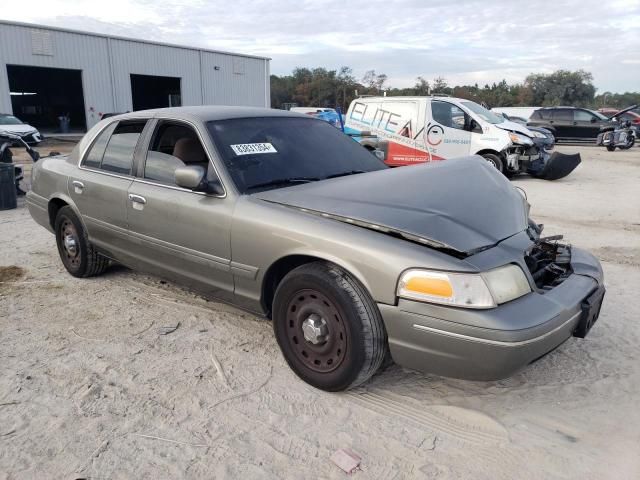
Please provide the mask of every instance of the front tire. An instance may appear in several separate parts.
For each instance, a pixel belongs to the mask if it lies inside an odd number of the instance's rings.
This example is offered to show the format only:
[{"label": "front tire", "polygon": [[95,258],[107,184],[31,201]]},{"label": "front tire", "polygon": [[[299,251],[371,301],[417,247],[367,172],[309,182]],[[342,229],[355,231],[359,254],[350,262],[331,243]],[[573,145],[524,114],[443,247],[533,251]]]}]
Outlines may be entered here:
[{"label": "front tire", "polygon": [[503,160],[497,155],[489,153],[485,153],[481,155],[486,160],[495,168],[503,174],[505,170]]},{"label": "front tire", "polygon": [[275,294],[273,313],[273,326],[275,335],[284,357],[292,370],[304,381],[317,388],[328,391],[340,391],[355,387],[368,380],[380,367],[388,350],[386,333],[380,312],[368,293],[358,281],[339,267],[323,262],[314,262],[299,267],[289,272],[279,284]]},{"label": "front tire", "polygon": [[63,264],[69,273],[75,277],[84,278],[98,275],[104,272],[109,264],[109,260],[98,253],[89,241],[86,233],[80,220],[74,211],[70,206],[64,206],[57,213],[54,227],[59,254]]},{"label": "front tire", "polygon": [[606,147],[607,151],[611,152],[615,151],[616,147],[612,145],[607,145]]}]

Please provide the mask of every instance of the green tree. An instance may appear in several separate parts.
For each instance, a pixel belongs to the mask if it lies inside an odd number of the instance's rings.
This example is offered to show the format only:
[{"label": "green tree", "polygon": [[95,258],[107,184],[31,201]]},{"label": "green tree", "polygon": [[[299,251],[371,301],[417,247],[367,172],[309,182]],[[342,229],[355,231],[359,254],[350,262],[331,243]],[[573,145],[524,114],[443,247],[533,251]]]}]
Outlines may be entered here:
[{"label": "green tree", "polygon": [[582,70],[573,72],[560,70],[551,74],[530,74],[524,83],[510,84],[505,80],[480,87],[477,83],[473,85],[449,86],[444,77],[437,77],[430,83],[421,76],[417,77],[414,86],[405,88],[391,88],[386,86],[388,78],[386,74],[379,74],[374,70],[367,71],[360,84],[356,79],[351,68],[344,66],[337,71],[320,67],[314,68],[298,67],[289,75],[279,76],[271,75],[271,88],[272,106],[279,109],[283,103],[297,102],[301,106],[341,107],[345,112],[357,93],[379,95],[384,88],[389,96],[427,95],[433,93],[443,93],[485,104],[490,107],[568,105],[574,106],[623,108],[635,104],[640,104],[640,92],[628,92],[616,94],[608,92],[595,96],[596,91],[591,74]]},{"label": "green tree", "polygon": [[432,89],[432,93],[450,94],[452,90],[448,85],[446,79],[440,76],[438,76],[433,80]]},{"label": "green tree", "polygon": [[596,90],[593,84],[593,77],[591,73],[581,70],[573,72],[565,70],[559,70],[551,74],[532,74],[527,77],[525,81],[525,86],[531,90],[533,105],[546,106],[569,105],[574,106],[589,106],[593,104]]},{"label": "green tree", "polygon": [[421,76],[416,77],[416,82],[414,88],[414,94],[420,96],[422,96],[429,95],[430,91],[430,83]]},{"label": "green tree", "polygon": [[375,70],[368,70],[363,77],[362,82],[369,91],[366,93],[380,94],[382,91],[388,78],[386,74],[377,74]]}]

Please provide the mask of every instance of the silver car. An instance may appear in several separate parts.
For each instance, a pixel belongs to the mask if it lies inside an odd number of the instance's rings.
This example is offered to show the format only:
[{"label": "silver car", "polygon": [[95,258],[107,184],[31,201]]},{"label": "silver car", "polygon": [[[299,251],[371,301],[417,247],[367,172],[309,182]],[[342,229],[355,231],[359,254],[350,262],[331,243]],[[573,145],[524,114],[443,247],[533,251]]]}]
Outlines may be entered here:
[{"label": "silver car", "polygon": [[357,386],[371,377],[388,356],[402,366],[447,376],[479,380],[505,378],[575,336],[584,337],[598,317],[604,293],[603,274],[599,262],[587,252],[541,236],[541,227],[528,219],[528,205],[523,195],[480,156],[392,169],[328,123],[303,115],[275,110],[229,107],[187,107],[130,113],[106,119],[90,130],[70,155],[42,159],[33,167],[32,190],[26,199],[33,219],[54,233],[63,265],[76,278],[100,274],[113,262],[159,275],[273,320],[274,333],[287,363],[301,379],[318,388],[335,392]]}]

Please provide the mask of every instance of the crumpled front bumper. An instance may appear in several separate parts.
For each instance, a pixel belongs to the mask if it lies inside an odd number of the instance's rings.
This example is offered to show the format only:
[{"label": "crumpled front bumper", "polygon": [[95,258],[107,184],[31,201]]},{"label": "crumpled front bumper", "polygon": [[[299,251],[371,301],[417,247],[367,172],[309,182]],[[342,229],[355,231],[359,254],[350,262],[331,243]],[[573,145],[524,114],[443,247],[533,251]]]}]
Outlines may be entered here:
[{"label": "crumpled front bumper", "polygon": [[557,287],[544,293],[534,292],[493,309],[483,310],[462,309],[410,301],[401,299],[397,306],[378,304],[388,332],[390,350],[394,361],[401,366],[439,375],[474,380],[495,380],[507,377],[553,350],[572,336],[580,320],[583,301],[603,283],[603,274],[598,260],[587,252],[574,248],[572,258],[573,274]]}]

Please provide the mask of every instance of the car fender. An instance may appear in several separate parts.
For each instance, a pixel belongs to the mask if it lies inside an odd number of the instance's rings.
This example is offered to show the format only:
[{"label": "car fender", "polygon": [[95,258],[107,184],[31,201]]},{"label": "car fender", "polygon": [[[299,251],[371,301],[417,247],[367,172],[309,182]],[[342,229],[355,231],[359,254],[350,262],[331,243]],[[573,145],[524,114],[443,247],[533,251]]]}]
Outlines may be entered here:
[{"label": "car fender", "polygon": [[470,154],[473,155],[480,154],[480,152],[487,152],[492,151],[499,155],[502,152],[512,145],[508,135],[508,133],[504,130],[497,128],[492,125],[482,124],[483,133],[473,133],[471,137],[471,145]]},{"label": "car fender", "polygon": [[[364,287],[370,295],[373,295],[372,287],[367,281],[364,275],[356,265],[349,261],[331,254],[327,252],[323,251],[306,248],[295,248],[286,252],[273,262],[266,271],[267,271],[278,262],[285,258],[295,256],[300,256],[313,257],[319,260],[332,263],[336,265],[344,270],[358,280]],[[261,280],[263,283],[266,277],[266,272]]]},{"label": "car fender", "polygon": [[85,232],[88,231],[84,222],[84,220],[77,206],[70,196],[66,193],[60,192],[54,192],[48,199],[48,204],[56,200],[60,200],[64,202],[69,206],[70,206],[80,221]]}]

